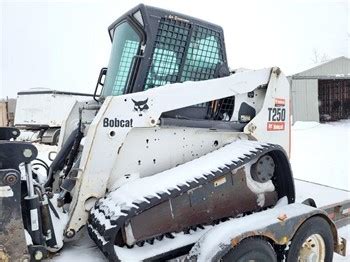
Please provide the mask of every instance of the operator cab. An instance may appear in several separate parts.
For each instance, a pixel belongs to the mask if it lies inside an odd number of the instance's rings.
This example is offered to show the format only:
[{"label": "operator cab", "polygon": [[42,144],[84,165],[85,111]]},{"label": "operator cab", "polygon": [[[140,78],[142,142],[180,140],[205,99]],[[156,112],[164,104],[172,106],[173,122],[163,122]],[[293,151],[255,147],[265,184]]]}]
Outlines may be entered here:
[{"label": "operator cab", "polygon": [[[167,84],[180,82],[205,80],[229,75],[225,48],[223,31],[221,27],[201,20],[165,10],[140,4],[119,18],[108,28],[112,44],[112,49],[108,69],[101,70],[97,88],[99,84],[104,86],[100,98],[120,95],[142,91]],[[214,119],[213,112],[213,102],[209,102],[165,113],[167,117],[187,119]],[[225,102],[230,105],[229,111],[233,111],[233,97],[230,101]],[[101,81],[102,75],[106,76],[103,84]]]}]

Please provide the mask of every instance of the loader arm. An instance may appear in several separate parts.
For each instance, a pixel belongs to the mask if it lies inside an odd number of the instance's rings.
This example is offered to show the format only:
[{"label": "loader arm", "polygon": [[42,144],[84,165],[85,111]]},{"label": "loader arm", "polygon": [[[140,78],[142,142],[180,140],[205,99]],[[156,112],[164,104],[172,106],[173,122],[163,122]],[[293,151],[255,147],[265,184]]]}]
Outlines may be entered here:
[{"label": "loader arm", "polygon": [[69,212],[69,221],[65,232],[66,237],[73,237],[78,230],[83,226],[87,220],[89,211],[97,199],[103,197],[113,186],[110,182],[112,177],[116,175],[115,165],[120,151],[126,138],[132,129],[155,128],[160,125],[160,118],[162,113],[186,107],[235,95],[243,96],[259,87],[267,86],[266,95],[261,109],[253,119],[243,128],[245,133],[260,141],[279,144],[283,146],[288,153],[289,149],[289,113],[283,118],[283,129],[275,130],[269,127],[270,122],[274,123],[271,118],[271,109],[276,107],[276,101],[284,101],[283,107],[289,112],[289,83],[279,68],[270,68],[254,71],[247,71],[218,79],[196,82],[188,82],[168,85],[138,93],[112,97],[107,97],[93,122],[89,128],[85,141],[79,168],[79,172]]}]

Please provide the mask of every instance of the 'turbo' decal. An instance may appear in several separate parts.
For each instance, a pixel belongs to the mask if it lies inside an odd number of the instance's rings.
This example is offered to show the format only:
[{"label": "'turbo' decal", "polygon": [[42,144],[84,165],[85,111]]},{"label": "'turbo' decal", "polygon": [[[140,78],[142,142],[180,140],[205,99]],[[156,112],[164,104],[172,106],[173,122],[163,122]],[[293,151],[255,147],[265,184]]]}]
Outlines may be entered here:
[{"label": "'turbo' decal", "polygon": [[134,111],[138,112],[140,117],[141,116],[142,116],[141,112],[144,111],[148,110],[149,108],[148,104],[147,106],[148,99],[148,97],[146,100],[142,101],[136,101],[132,99],[132,100],[134,103]]}]

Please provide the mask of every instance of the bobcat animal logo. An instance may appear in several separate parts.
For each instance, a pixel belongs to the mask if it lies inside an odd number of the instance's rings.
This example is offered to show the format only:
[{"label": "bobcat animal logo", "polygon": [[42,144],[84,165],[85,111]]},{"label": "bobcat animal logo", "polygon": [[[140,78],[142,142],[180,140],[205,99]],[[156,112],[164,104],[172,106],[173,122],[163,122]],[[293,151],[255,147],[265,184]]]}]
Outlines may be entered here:
[{"label": "bobcat animal logo", "polygon": [[134,103],[134,110],[139,113],[139,116],[142,116],[142,113],[140,113],[149,109],[149,106],[147,105],[148,99],[148,97],[146,100],[142,101],[136,101],[132,99],[132,100]]}]

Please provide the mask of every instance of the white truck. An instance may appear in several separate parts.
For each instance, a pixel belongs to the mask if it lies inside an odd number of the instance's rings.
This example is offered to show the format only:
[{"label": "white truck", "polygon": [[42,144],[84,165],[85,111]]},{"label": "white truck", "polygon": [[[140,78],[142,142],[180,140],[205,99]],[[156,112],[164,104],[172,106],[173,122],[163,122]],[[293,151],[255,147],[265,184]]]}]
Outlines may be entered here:
[{"label": "white truck", "polygon": [[16,140],[31,141],[35,141],[47,144],[56,145],[58,144],[61,126],[76,105],[77,104],[82,104],[86,101],[91,100],[92,96],[93,95],[80,93],[60,91],[42,88],[34,88],[29,90],[20,92],[17,95],[17,103],[14,122],[15,127],[21,130],[21,134]]}]

